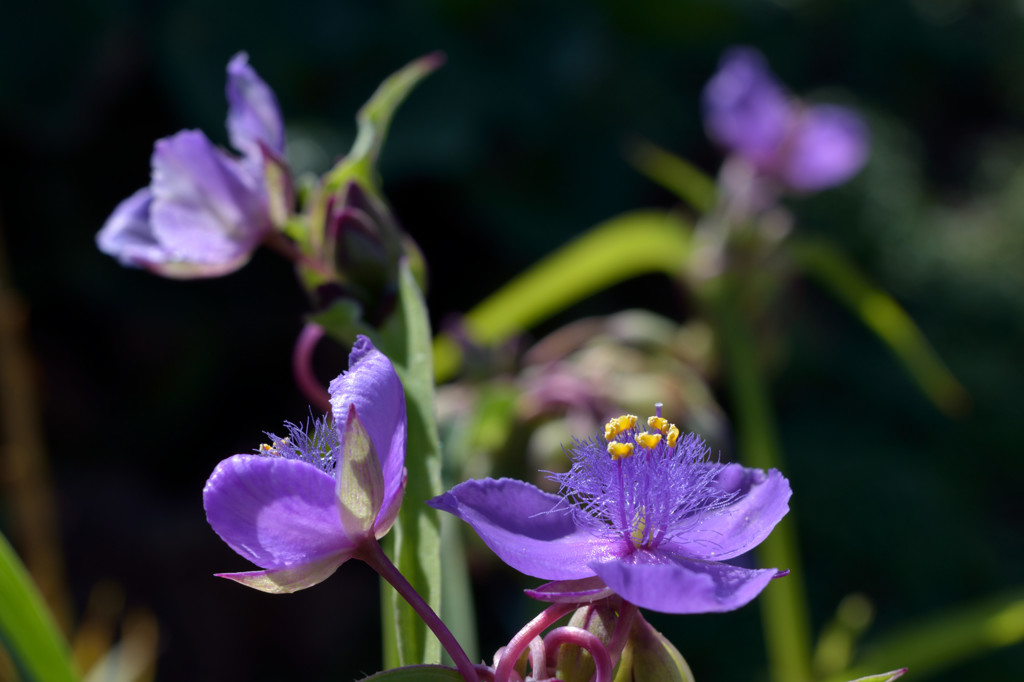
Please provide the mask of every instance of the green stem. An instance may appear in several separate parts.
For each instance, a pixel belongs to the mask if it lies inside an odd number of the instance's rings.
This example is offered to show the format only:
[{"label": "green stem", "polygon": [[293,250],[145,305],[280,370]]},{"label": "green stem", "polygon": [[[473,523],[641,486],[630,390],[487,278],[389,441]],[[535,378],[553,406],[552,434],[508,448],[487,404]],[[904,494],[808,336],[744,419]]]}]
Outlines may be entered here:
[{"label": "green stem", "polygon": [[[746,465],[760,469],[781,468],[782,454],[767,383],[757,360],[757,351],[751,328],[741,315],[734,284],[723,277],[706,285],[705,297],[717,329],[734,416],[738,452]],[[810,664],[811,656],[809,616],[796,536],[794,516],[792,511],[757,549],[762,565],[791,570],[791,575],[772,583],[759,598],[765,635],[771,679],[775,682],[807,682],[812,679]]]}]

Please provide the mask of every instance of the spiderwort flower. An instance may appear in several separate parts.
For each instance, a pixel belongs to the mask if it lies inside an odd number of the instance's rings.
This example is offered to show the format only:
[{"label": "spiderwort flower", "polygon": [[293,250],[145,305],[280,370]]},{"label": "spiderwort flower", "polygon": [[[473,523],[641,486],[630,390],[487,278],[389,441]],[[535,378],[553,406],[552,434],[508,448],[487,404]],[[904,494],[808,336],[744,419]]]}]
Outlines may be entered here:
[{"label": "spiderwort flower", "polygon": [[777,81],[760,52],[750,48],[733,48],[723,56],[718,70],[706,86],[702,96],[704,121],[709,136],[718,144],[751,163],[757,170],[798,191],[815,191],[843,183],[861,169],[868,155],[868,132],[863,120],[850,109],[833,105],[808,105],[791,98]]},{"label": "spiderwort flower", "polygon": [[216,533],[238,553],[264,570],[219,575],[266,592],[292,592],[320,583],[350,558],[380,553],[375,542],[389,530],[396,519],[405,488],[406,412],[402,385],[390,361],[365,337],[359,337],[350,355],[350,369],[330,384],[332,416],[315,422],[309,430],[288,424],[289,437],[274,437],[254,454],[239,454],[219,462],[203,490],[207,518]]},{"label": "spiderwort flower", "polygon": [[676,427],[660,416],[659,412],[642,426],[632,414],[608,421],[603,435],[587,441],[576,441],[568,453],[573,465],[568,472],[551,476],[560,486],[559,495],[548,494],[529,484],[511,479],[470,480],[428,503],[453,514],[467,522],[505,563],[528,575],[558,582],[530,593],[549,600],[585,602],[607,596],[610,590],[637,606],[668,613],[726,612],[748,603],[779,573],[776,569],[748,569],[722,562],[756,547],[788,511],[789,483],[777,470],[765,471],[712,461],[703,442],[693,434],[682,436]]},{"label": "spiderwort flower", "polygon": [[246,263],[261,240],[272,230],[263,164],[281,164],[284,151],[283,123],[275,94],[249,65],[245,52],[235,55],[228,64],[226,93],[229,105],[227,128],[232,145],[244,155],[238,159],[217,148],[200,130],[184,130],[156,142],[151,160],[151,183],[119,204],[97,235],[98,248],[126,265],[143,267],[168,278],[194,278],[219,276],[233,272]]}]

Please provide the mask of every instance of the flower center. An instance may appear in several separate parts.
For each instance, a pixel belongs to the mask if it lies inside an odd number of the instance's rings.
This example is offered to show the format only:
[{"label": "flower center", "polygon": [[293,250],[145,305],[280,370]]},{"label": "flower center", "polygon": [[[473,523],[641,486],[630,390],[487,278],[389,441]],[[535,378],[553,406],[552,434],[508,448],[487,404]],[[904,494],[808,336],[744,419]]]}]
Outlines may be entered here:
[{"label": "flower center", "polygon": [[328,416],[317,419],[312,419],[303,426],[290,422],[284,423],[289,435],[283,438],[267,433],[271,440],[271,444],[263,443],[256,450],[256,454],[264,456],[298,460],[306,462],[329,474],[334,475],[336,449],[340,446],[340,439],[332,419]]},{"label": "flower center", "polygon": [[678,537],[689,536],[705,516],[716,513],[737,495],[718,486],[716,480],[724,465],[710,460],[708,450],[700,438],[692,434],[682,437],[678,428],[661,416],[661,405],[657,404],[657,413],[646,421],[646,428],[641,426],[636,416],[627,414],[611,419],[605,424],[603,434],[592,440],[575,442],[568,454],[574,463],[568,472],[551,476],[560,486],[560,492],[571,506],[572,513],[596,533],[620,539],[625,544],[624,551],[651,550]]}]

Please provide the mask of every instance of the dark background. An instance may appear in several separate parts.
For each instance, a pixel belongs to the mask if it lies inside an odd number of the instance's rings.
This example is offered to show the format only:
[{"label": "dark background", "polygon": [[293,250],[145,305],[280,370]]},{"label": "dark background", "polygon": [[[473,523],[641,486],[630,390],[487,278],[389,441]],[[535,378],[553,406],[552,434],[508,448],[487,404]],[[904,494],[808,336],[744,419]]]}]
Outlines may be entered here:
[{"label": "dark background", "polygon": [[[621,154],[627,136],[640,134],[714,172],[720,159],[701,129],[697,96],[726,46],[755,44],[793,91],[855,105],[871,120],[873,156],[864,173],[842,188],[791,203],[800,231],[832,239],[905,306],[972,395],[973,409],[961,419],[947,419],[929,405],[879,342],[812,285],[790,291],[787,346],[773,385],[800,526],[815,627],[819,629],[847,593],[863,592],[879,609],[871,636],[1022,583],[1020,417],[1024,327],[1024,5],[982,0],[900,0],[637,2],[230,2],[49,1],[0,6],[0,227],[13,285],[25,300],[73,617],[80,618],[97,583],[119,585],[128,607],[150,609],[160,625],[159,680],[349,679],[379,667],[375,576],[362,565],[345,565],[337,578],[292,597],[269,597],[217,580],[210,574],[248,568],[205,524],[199,492],[217,460],[250,450],[285,419],[302,419],[308,408],[291,381],[288,354],[307,305],[285,262],[263,251],[243,270],[223,279],[181,283],[122,268],[95,248],[94,235],[116,203],[147,183],[152,142],[185,127],[200,128],[225,145],[224,65],[240,48],[277,93],[288,124],[291,161],[298,170],[324,171],[352,143],[355,112],[384,77],[418,55],[443,49],[449,61],[411,96],[395,119],[381,164],[386,192],[405,227],[423,247],[433,272],[429,300],[435,320],[468,309],[513,275],[596,222],[632,208],[673,205],[672,198],[630,169]],[[703,680],[761,679],[764,663],[756,605],[731,615],[656,617]],[[526,581],[502,572],[479,577],[484,652],[498,648],[538,607],[511,597]],[[928,679],[1017,680],[1024,676],[1024,650],[1018,645]],[[653,278],[582,304],[551,324],[660,299],[669,283]],[[19,518],[0,497],[0,526],[19,548]],[[335,373],[344,367],[344,352],[325,350],[318,359]]]}]

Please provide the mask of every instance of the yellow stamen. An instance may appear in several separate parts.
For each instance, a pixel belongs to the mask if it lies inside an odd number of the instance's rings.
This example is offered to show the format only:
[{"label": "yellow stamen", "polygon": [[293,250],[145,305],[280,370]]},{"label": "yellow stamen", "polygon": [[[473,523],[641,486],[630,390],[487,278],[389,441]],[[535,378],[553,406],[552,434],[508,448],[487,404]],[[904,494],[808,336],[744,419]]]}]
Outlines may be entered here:
[{"label": "yellow stamen", "polygon": [[667,444],[671,447],[675,447],[678,438],[680,434],[679,430],[673,423],[669,427],[667,434]]},{"label": "yellow stamen", "polygon": [[665,433],[669,423],[666,418],[653,416],[648,418],[648,426],[653,429]]},{"label": "yellow stamen", "polygon": [[626,414],[619,417],[618,420],[623,430],[631,429],[635,427],[637,423],[637,416],[629,414]]},{"label": "yellow stamen", "polygon": [[613,440],[622,430],[618,421],[618,419],[613,419],[606,423],[605,428],[604,436],[607,441]]},{"label": "yellow stamen", "polygon": [[617,460],[627,458],[633,455],[634,451],[634,447],[632,443],[612,442],[608,444],[608,451],[613,460]]},{"label": "yellow stamen", "polygon": [[660,441],[663,436],[659,433],[655,434],[647,433],[641,433],[636,436],[636,442],[642,447],[649,449],[653,449]]}]

